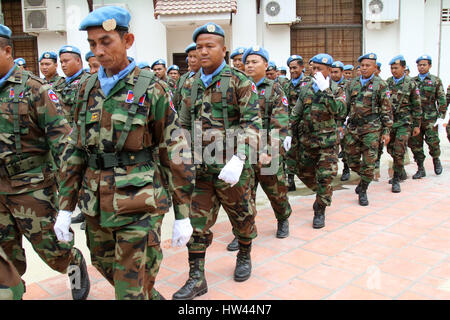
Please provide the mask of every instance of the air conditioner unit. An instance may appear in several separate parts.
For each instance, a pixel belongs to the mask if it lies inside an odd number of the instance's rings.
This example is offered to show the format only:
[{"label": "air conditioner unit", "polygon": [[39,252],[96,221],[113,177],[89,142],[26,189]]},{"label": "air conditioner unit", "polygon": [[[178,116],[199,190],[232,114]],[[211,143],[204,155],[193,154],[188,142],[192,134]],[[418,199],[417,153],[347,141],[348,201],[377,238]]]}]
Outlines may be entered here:
[{"label": "air conditioner unit", "polygon": [[65,16],[64,0],[22,0],[22,10],[23,28],[24,32],[29,33],[56,31],[66,31]]},{"label": "air conditioner unit", "polygon": [[264,22],[267,24],[291,24],[296,21],[296,0],[264,0]]},{"label": "air conditioner unit", "polygon": [[365,20],[373,22],[391,22],[395,21],[399,19],[399,0],[365,0],[366,5],[365,8]]}]

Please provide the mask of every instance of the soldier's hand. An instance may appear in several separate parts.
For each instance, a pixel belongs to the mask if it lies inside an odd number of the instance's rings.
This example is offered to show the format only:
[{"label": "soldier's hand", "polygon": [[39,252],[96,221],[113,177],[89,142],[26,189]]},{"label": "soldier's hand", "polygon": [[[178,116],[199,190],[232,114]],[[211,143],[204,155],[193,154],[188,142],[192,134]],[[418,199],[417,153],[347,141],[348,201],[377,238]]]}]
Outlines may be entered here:
[{"label": "soldier's hand", "polygon": [[272,159],[272,157],[265,153],[261,153],[263,154],[260,154],[259,159],[259,164],[262,165],[266,165],[270,164],[270,163]]},{"label": "soldier's hand", "polygon": [[59,210],[54,227],[54,230],[58,240],[61,241],[68,242],[72,241],[73,237],[73,235],[69,230],[71,222],[71,218],[72,212],[63,210]]},{"label": "soldier's hand", "polygon": [[386,146],[389,144],[390,140],[390,136],[388,133],[387,135],[383,135],[381,140],[382,142]]},{"label": "soldier's hand", "polygon": [[419,135],[420,131],[420,127],[415,127],[413,130],[412,135],[413,137]]},{"label": "soldier's hand", "polygon": [[239,180],[243,169],[244,163],[245,162],[235,155],[232,156],[232,157],[226,164],[222,169],[218,177],[220,179],[228,183],[233,187]]},{"label": "soldier's hand", "polygon": [[330,87],[330,82],[329,77],[326,78],[326,80],[321,72],[318,72],[314,75],[313,80],[322,92],[323,91],[324,91]]},{"label": "soldier's hand", "polygon": [[187,244],[192,234],[193,230],[189,217],[184,219],[174,221],[172,236],[172,247],[181,247]]}]

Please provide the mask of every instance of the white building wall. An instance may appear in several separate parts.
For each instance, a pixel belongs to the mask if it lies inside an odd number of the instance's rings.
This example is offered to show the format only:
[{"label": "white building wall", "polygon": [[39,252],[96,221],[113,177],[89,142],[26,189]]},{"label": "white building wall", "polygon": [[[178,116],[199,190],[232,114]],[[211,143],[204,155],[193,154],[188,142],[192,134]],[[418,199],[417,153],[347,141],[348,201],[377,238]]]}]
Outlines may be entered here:
[{"label": "white building wall", "polygon": [[237,13],[232,15],[232,38],[230,52],[236,48],[240,46],[248,47],[254,45],[263,45],[258,43],[257,30],[257,26],[256,1],[238,0],[237,3]]}]

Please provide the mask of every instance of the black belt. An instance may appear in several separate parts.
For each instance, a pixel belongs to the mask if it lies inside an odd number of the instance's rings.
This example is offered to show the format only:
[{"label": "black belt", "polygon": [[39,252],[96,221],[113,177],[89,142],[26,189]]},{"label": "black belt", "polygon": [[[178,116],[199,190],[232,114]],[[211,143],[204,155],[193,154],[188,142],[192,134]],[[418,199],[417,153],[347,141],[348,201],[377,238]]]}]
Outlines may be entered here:
[{"label": "black belt", "polygon": [[94,169],[102,169],[100,170],[116,167],[124,166],[133,165],[141,163],[148,163],[153,161],[152,150],[148,148],[135,152],[122,151],[117,153],[90,153],[88,160],[88,166]]}]

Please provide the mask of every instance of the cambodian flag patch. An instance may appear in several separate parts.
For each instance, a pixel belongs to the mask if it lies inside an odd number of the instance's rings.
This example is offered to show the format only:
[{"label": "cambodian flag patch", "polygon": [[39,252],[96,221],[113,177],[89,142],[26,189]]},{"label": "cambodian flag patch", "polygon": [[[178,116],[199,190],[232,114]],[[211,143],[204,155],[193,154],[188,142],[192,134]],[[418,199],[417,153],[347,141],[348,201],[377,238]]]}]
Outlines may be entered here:
[{"label": "cambodian flag patch", "polygon": [[252,91],[257,94],[257,91],[256,86],[253,82],[252,84]]},{"label": "cambodian flag patch", "polygon": [[23,98],[24,94],[24,92],[21,92],[19,96],[19,98]]},{"label": "cambodian flag patch", "polygon": [[263,90],[265,89],[261,90],[261,95],[265,95],[265,90]]},{"label": "cambodian flag patch", "polygon": [[172,99],[169,99],[169,103],[171,108],[174,112],[177,112],[172,101]]},{"label": "cambodian flag patch", "polygon": [[49,91],[48,89],[48,95],[51,101],[53,101],[55,103],[59,103],[59,100],[57,96],[54,92],[54,91],[50,89]]},{"label": "cambodian flag patch", "polygon": [[218,81],[216,85],[216,88],[219,89],[220,87],[220,81]]},{"label": "cambodian flag patch", "polygon": [[145,101],[146,95],[144,94],[139,100],[139,106],[143,106]]},{"label": "cambodian flag patch", "polygon": [[79,82],[79,80],[76,80],[72,82],[74,83],[72,84],[77,85]]},{"label": "cambodian flag patch", "polygon": [[302,82],[300,86],[302,87],[306,85],[306,82]]},{"label": "cambodian flag patch", "polygon": [[373,89],[373,85],[371,83],[368,87],[368,89],[372,90]]},{"label": "cambodian flag patch", "polygon": [[282,101],[283,105],[288,106],[288,102],[285,96],[284,98],[283,96]]},{"label": "cambodian flag patch", "polygon": [[134,96],[133,91],[129,90],[126,97],[125,102],[128,103],[132,103],[134,100]]},{"label": "cambodian flag patch", "polygon": [[419,95],[420,95],[420,90],[418,89],[416,89],[416,94]]},{"label": "cambodian flag patch", "polygon": [[388,90],[387,89],[386,94],[389,99],[391,97],[391,93],[390,90]]},{"label": "cambodian flag patch", "polygon": [[9,96],[10,98],[14,98],[14,90],[12,87],[10,90]]}]

